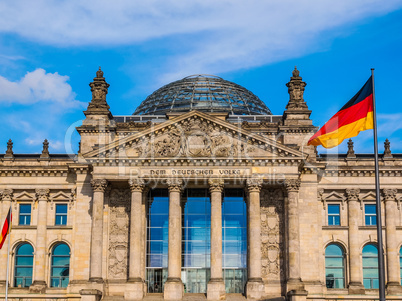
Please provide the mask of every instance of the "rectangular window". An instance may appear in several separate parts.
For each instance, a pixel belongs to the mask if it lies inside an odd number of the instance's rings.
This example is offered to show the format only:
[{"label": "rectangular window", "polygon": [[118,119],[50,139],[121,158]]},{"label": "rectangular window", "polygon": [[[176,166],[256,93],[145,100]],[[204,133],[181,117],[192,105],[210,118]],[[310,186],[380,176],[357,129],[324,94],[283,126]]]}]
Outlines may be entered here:
[{"label": "rectangular window", "polygon": [[376,225],[377,224],[376,211],[376,205],[374,204],[366,204],[365,207],[365,225],[368,226]]},{"label": "rectangular window", "polygon": [[66,225],[67,223],[67,204],[57,204],[56,207],[55,224],[56,225]]},{"label": "rectangular window", "polygon": [[20,204],[19,216],[19,225],[30,225],[31,219],[31,205],[29,204]]},{"label": "rectangular window", "polygon": [[333,226],[340,225],[340,205],[338,204],[334,205],[333,203],[332,205],[328,205],[328,225]]}]

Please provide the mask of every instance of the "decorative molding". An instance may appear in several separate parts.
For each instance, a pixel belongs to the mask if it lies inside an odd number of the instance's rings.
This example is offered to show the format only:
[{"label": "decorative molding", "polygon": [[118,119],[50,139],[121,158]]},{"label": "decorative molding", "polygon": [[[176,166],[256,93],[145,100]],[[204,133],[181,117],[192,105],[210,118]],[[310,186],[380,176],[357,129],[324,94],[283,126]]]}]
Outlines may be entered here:
[{"label": "decorative molding", "polygon": [[284,231],[285,227],[284,214],[284,198],[282,189],[264,189],[261,190],[261,253],[262,277],[270,281],[283,281],[285,277],[284,260],[285,260],[284,256],[285,252],[284,247]]},{"label": "decorative molding", "polygon": [[39,201],[47,201],[49,200],[49,196],[50,190],[48,189],[36,189],[35,192],[36,199]]},{"label": "decorative molding", "polygon": [[177,192],[181,193],[183,188],[183,181],[180,179],[168,179],[167,181],[169,193],[172,192]]},{"label": "decorative molding", "polygon": [[397,191],[397,189],[395,188],[384,188],[383,190],[382,188],[383,200],[386,201],[396,201]]},{"label": "decorative molding", "polygon": [[130,191],[127,189],[112,189],[110,192],[109,202],[110,210],[109,226],[108,267],[108,278],[115,280],[127,280],[128,260],[128,250],[129,234],[127,230],[129,227],[129,217]]},{"label": "decorative molding", "polygon": [[287,190],[289,194],[289,192],[298,192],[300,187],[301,182],[300,179],[285,179],[285,182],[284,182],[286,190]]},{"label": "decorative molding", "polygon": [[108,184],[108,181],[105,179],[92,179],[91,181],[91,185],[94,192],[105,192],[105,190]]},{"label": "decorative molding", "polygon": [[210,179],[208,180],[209,188],[210,192],[222,192],[224,187],[224,180],[222,179]]},{"label": "decorative molding", "polygon": [[246,184],[247,184],[247,188],[248,192],[260,192],[262,187],[263,180],[260,178],[248,178]]},{"label": "decorative molding", "polygon": [[144,185],[144,180],[140,178],[133,178],[128,180],[131,191],[132,192],[143,192],[145,186]]}]

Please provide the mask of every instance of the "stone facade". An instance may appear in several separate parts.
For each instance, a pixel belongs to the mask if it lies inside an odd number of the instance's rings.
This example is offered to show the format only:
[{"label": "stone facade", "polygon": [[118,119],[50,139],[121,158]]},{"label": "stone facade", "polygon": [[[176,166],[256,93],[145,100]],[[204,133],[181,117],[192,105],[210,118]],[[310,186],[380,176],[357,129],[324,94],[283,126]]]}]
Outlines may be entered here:
[{"label": "stone facade", "polygon": [[[11,205],[14,215],[9,258],[6,245],[0,251],[0,300],[4,299],[6,279],[10,281],[9,300],[140,300],[153,297],[146,287],[147,229],[147,213],[151,205],[147,197],[149,189],[164,188],[169,198],[168,274],[163,294],[165,300],[182,300],[185,292],[182,276],[182,192],[184,188],[205,188],[210,192],[211,212],[211,231],[210,277],[205,294],[208,300],[221,300],[239,297],[226,294],[224,276],[222,272],[222,198],[226,188],[244,189],[247,210],[247,280],[243,287],[246,299],[265,299],[283,297],[289,300],[374,300],[378,298],[378,290],[365,287],[363,267],[364,247],[376,243],[376,227],[366,222],[369,217],[366,205],[375,204],[374,169],[373,156],[355,154],[350,140],[348,154],[318,155],[313,147],[306,146],[307,141],[317,128],[313,125],[303,93],[306,85],[296,68],[287,86],[290,96],[283,115],[244,116],[240,119],[226,113],[198,111],[171,113],[158,117],[136,116],[114,117],[106,100],[108,85],[100,69],[90,86],[93,96],[85,112],[86,118],[77,130],[81,136],[80,152],[73,155],[55,155],[48,152],[49,143],[45,141],[41,155],[20,155],[13,152],[11,139],[7,144],[7,150],[0,163],[0,219],[2,223]],[[402,242],[402,155],[391,153],[390,142],[386,141],[384,155],[380,155],[381,196],[387,292],[387,299],[402,300],[400,253]],[[342,286],[334,289],[327,275],[326,249],[334,244],[342,250],[343,269]],[[69,247],[68,285],[55,285],[52,272],[54,250],[60,243]],[[25,243],[33,247],[32,279],[25,279],[29,285],[16,285],[18,248]],[[21,223],[23,205],[30,205],[29,222]],[[59,205],[65,205],[67,222],[60,222]],[[10,274],[6,275],[7,258],[10,265]],[[339,208],[339,213],[333,214],[332,208]]]}]

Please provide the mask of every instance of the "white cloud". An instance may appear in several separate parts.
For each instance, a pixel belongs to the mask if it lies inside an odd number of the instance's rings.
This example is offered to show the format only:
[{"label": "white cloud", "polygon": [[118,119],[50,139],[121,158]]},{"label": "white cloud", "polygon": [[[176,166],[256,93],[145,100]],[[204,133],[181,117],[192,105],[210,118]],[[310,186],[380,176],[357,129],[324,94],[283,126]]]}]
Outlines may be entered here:
[{"label": "white cloud", "polygon": [[182,75],[208,70],[212,72],[223,72],[240,68],[250,67],[306,54],[312,52],[342,32],[327,32],[345,25],[371,17],[383,15],[402,7],[402,0],[340,0],[336,1],[330,0],[303,1],[295,0],[246,1],[236,0],[203,0],[185,1],[181,0],[113,1],[106,0],[88,1],[73,0],[65,1],[42,0],[33,2],[21,0],[0,2],[0,32],[16,34],[24,38],[49,45],[62,47],[75,46],[97,46],[110,47],[135,44],[162,38],[173,38],[175,42],[158,40],[158,46],[164,43],[168,47],[176,49],[175,54],[169,57],[167,62],[171,69],[171,74],[166,75],[167,79],[176,79]]},{"label": "white cloud", "polygon": [[35,103],[45,101],[54,103],[63,107],[83,107],[84,104],[76,100],[75,99],[76,95],[72,90],[71,86],[67,82],[70,77],[60,75],[57,73],[48,73],[44,70],[40,68],[28,73],[20,80],[15,82],[11,81],[4,77],[0,76],[0,102],[7,103],[17,103],[29,105]]}]

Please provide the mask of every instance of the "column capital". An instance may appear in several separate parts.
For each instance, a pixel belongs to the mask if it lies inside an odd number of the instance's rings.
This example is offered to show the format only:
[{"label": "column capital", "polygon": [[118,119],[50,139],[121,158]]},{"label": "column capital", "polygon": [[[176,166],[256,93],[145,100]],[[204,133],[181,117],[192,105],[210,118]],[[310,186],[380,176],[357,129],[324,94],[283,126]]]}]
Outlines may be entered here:
[{"label": "column capital", "polygon": [[247,190],[250,192],[260,192],[262,185],[263,180],[259,178],[249,178],[246,183],[247,185]]},{"label": "column capital", "polygon": [[285,182],[284,182],[287,192],[298,192],[300,187],[300,183],[301,183],[300,179],[295,179],[297,178],[291,179],[291,178],[289,179],[285,179]]},{"label": "column capital", "polygon": [[42,201],[47,201],[49,197],[50,190],[48,189],[36,189],[35,192],[37,200]]},{"label": "column capital", "polygon": [[108,182],[106,179],[92,179],[91,181],[91,185],[93,189],[93,191],[100,192],[105,192]]},{"label": "column capital", "polygon": [[223,190],[224,184],[224,180],[222,179],[209,179],[208,181],[210,193],[215,192],[222,192]]},{"label": "column capital", "polygon": [[395,188],[384,188],[382,190],[384,201],[395,201],[396,199],[397,189]]},{"label": "column capital", "polygon": [[1,200],[6,201],[12,201],[13,199],[13,189],[5,189],[1,191],[0,190],[0,194]]},{"label": "column capital", "polygon": [[183,181],[180,179],[169,179],[167,180],[168,188],[169,192],[181,192],[183,187]]},{"label": "column capital", "polygon": [[353,189],[346,189],[346,193],[348,201],[358,201],[359,199],[359,197],[360,189],[356,188],[351,188]]},{"label": "column capital", "polygon": [[129,183],[131,191],[134,192],[143,192],[145,187],[144,182],[144,180],[140,178],[131,178],[133,179],[129,179],[128,183]]}]

